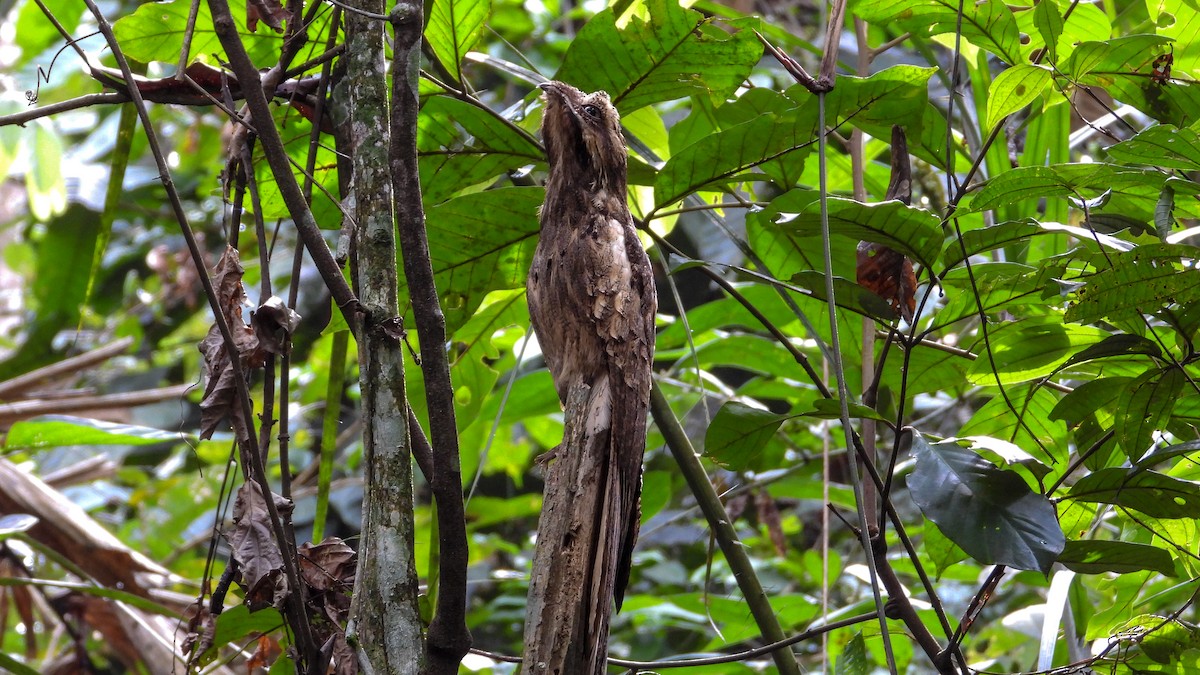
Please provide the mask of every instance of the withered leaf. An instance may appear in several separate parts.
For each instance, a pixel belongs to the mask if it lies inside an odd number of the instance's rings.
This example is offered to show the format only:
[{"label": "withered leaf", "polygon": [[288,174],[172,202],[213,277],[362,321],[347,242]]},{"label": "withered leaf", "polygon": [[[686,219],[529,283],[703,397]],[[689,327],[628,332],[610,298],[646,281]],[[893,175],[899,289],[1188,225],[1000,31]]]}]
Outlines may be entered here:
[{"label": "withered leaf", "polygon": [[[211,438],[221,420],[228,416],[239,439],[249,439],[250,429],[249,420],[244,419],[241,407],[238,403],[233,364],[218,326],[215,321],[205,338],[199,343],[207,386],[201,404],[201,439]],[[265,358],[257,337],[242,317],[243,306],[247,304],[244,288],[241,281],[244,270],[240,264],[237,250],[228,246],[213,273],[213,284],[222,313],[229,328],[243,369],[263,367]]]},{"label": "withered leaf", "polygon": [[286,305],[282,299],[277,296],[271,296],[254,311],[251,322],[261,350],[278,355],[283,353],[288,339],[300,322],[300,315]]},{"label": "withered leaf", "polygon": [[322,650],[334,663],[333,672],[340,675],[352,675],[358,672],[355,654],[346,641],[344,627],[349,615],[351,593],[354,585],[357,559],[357,553],[340,538],[330,537],[316,545],[305,543],[298,549],[301,582],[305,587],[306,604],[326,621],[313,621],[313,632],[323,645]]},{"label": "withered leaf", "polygon": [[247,0],[247,27],[252,33],[256,31],[259,20],[264,22],[276,32],[283,32],[283,20],[290,19],[290,14],[279,0]]},{"label": "withered leaf", "polygon": [[[246,593],[245,602],[251,611],[271,606],[282,609],[287,595],[290,591],[284,574],[282,554],[274,536],[268,509],[257,485],[244,482],[239,488],[235,499],[233,517],[234,527],[229,536],[232,555],[239,564]],[[292,502],[275,493],[271,493],[277,511],[282,515],[291,513],[293,506]]]},{"label": "withered leaf", "polygon": [[915,297],[917,282],[912,261],[902,254],[881,244],[862,241],[858,244],[856,274],[858,284],[877,294],[889,303],[893,309],[909,322],[913,321],[916,305]]}]

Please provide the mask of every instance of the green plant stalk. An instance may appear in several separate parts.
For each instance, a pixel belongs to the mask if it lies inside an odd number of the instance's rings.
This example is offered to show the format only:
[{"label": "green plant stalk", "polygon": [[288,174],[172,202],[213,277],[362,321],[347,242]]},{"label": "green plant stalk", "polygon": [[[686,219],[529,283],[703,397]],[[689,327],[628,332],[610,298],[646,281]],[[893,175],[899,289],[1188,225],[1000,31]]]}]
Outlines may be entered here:
[{"label": "green plant stalk", "polygon": [[314,519],[312,541],[320,544],[324,536],[324,530],[328,509],[329,493],[332,476],[333,459],[337,451],[336,445],[341,395],[345,380],[345,370],[349,338],[349,331],[343,330],[334,333],[330,352],[329,371],[325,407],[322,426],[321,453],[318,476],[316,511]]},{"label": "green plant stalk", "polygon": [[[652,385],[650,406],[652,415],[709,525],[733,573],[763,637],[767,642],[777,642],[784,639],[784,634],[745,548],[739,540],[735,530],[690,441],[670,407],[657,382]],[[800,669],[790,650],[781,649],[771,654],[781,675],[799,675]]]}]

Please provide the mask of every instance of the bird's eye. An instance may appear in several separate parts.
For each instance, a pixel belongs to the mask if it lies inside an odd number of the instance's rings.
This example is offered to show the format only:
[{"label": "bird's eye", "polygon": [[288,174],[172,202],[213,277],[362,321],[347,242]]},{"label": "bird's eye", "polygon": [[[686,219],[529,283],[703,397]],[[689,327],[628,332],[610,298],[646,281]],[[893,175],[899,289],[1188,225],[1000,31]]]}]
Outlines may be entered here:
[{"label": "bird's eye", "polygon": [[600,118],[600,110],[597,106],[589,104],[584,104],[581,109],[584,113],[590,117],[595,118]]}]

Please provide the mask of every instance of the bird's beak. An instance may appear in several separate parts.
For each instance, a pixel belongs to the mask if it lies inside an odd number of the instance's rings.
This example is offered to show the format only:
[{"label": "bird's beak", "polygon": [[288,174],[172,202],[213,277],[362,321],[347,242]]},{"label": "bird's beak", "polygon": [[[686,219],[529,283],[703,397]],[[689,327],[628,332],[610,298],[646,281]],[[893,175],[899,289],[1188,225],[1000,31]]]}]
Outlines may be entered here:
[{"label": "bird's beak", "polygon": [[548,81],[536,85],[546,93],[548,100],[551,95],[556,98],[574,121],[578,123],[580,121],[577,113],[565,90],[560,83],[553,81]]}]

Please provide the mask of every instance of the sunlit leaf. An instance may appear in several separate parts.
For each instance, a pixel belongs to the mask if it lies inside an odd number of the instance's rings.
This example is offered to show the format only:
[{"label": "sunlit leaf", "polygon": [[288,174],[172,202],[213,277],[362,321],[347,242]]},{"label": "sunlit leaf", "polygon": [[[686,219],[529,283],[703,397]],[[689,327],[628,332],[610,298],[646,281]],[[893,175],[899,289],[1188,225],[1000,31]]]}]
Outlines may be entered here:
[{"label": "sunlit leaf", "polygon": [[490,0],[435,0],[428,8],[429,16],[424,35],[434,54],[445,68],[460,82],[462,81],[461,65],[464,56],[474,45],[490,12]]},{"label": "sunlit leaf", "polygon": [[1158,472],[1134,469],[1114,468],[1105,468],[1084,476],[1073,485],[1067,495],[1068,499],[1086,502],[1111,504],[1135,510],[1156,518],[1200,518],[1200,483],[1174,478]]},{"label": "sunlit leaf", "polygon": [[1008,116],[1024,108],[1039,96],[1052,80],[1051,72],[1045,68],[1030,64],[1017,64],[1006,70],[996,77],[988,91],[987,114],[987,127],[992,128]]}]

